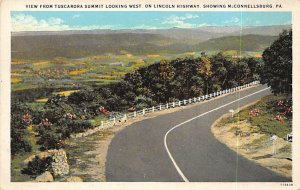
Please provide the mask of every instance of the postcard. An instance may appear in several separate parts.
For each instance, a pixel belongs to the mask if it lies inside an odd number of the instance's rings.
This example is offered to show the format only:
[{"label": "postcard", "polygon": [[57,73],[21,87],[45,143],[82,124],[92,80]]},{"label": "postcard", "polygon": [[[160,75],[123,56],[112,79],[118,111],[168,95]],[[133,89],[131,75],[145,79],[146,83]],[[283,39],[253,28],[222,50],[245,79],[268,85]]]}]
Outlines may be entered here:
[{"label": "postcard", "polygon": [[297,72],[299,68],[299,38],[300,4],[298,0],[225,1],[221,0],[175,1],[137,1],[133,0],[119,1],[79,1],[3,0],[1,4],[1,92],[0,133],[1,137],[0,188],[4,190],[17,189],[63,189],[67,188],[78,189],[221,189],[299,189],[299,119],[299,88]]}]

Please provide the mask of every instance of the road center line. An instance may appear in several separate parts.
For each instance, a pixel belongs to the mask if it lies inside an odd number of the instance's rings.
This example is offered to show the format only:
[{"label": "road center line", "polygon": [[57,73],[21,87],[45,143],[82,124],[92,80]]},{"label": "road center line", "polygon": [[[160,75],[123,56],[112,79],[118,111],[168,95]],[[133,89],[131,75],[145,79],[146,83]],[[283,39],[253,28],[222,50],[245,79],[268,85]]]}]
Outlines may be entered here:
[{"label": "road center line", "polygon": [[228,103],[216,108],[201,114],[185,121],[173,127],[168,131],[167,132],[164,137],[164,145],[167,152],[174,166],[181,177],[184,181],[185,182],[189,182],[189,181],[183,173],[177,164],[174,158],[170,152],[167,143],[167,137],[170,132],[179,127],[191,121],[201,117],[210,113],[218,110],[236,102],[254,95],[264,91],[270,89],[270,87],[263,89],[248,95],[241,98],[240,98]]}]

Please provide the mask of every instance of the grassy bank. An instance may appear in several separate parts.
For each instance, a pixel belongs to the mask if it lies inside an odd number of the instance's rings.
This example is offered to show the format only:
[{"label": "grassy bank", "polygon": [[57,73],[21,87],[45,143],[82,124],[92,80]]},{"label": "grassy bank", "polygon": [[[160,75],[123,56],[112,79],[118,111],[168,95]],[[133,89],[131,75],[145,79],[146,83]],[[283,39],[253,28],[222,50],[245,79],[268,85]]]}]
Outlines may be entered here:
[{"label": "grassy bank", "polygon": [[[285,138],[288,133],[292,132],[292,120],[291,116],[287,116],[283,114],[282,107],[277,105],[279,101],[285,101],[286,97],[284,96],[277,96],[271,95],[263,98],[255,104],[248,107],[242,110],[238,113],[234,115],[234,117],[227,118],[222,120],[217,126],[220,126],[224,124],[234,123],[240,121],[244,121],[244,120],[248,122],[252,125],[258,127],[256,132],[270,135],[273,134],[277,135],[278,137]],[[279,114],[282,119],[276,118]]]},{"label": "grassy bank", "polygon": [[[264,98],[252,105],[243,109],[233,117],[228,116],[221,119],[212,127],[212,132],[216,138],[234,151],[238,151],[238,153],[251,160],[273,171],[291,179],[292,175],[292,143],[285,141],[286,135],[292,131],[291,120],[292,122],[291,114],[284,111],[283,107],[287,108],[289,107],[281,103],[287,100],[285,96],[275,96],[271,95]],[[279,137],[274,143],[270,137],[274,134]]]}]

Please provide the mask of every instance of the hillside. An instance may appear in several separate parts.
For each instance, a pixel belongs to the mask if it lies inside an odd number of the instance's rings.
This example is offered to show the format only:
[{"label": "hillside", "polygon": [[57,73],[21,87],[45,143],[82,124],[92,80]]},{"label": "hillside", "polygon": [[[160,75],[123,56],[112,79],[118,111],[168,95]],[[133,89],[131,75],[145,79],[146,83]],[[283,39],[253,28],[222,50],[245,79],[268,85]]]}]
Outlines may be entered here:
[{"label": "hillside", "polygon": [[246,35],[242,36],[230,36],[213,39],[200,43],[194,47],[196,48],[194,49],[201,49],[211,51],[219,51],[234,50],[251,51],[262,51],[272,43],[277,37],[276,36],[272,36],[252,35]]},{"label": "hillside", "polygon": [[[240,50],[240,27],[223,27],[211,26],[209,27],[204,27],[188,29],[182,28],[158,29],[117,30],[96,30],[84,31],[34,32],[24,32],[12,33],[12,58],[17,59],[51,59],[57,57],[78,58],[109,53],[119,54],[125,51],[134,54],[140,55],[166,53],[182,53],[188,51],[207,51],[230,50]],[[282,30],[291,26],[272,26],[250,27],[245,27],[241,30],[243,35],[242,50],[247,51],[260,51],[269,45]]]},{"label": "hillside", "polygon": [[93,55],[97,55],[107,53],[120,53],[120,51],[125,50],[131,52],[131,49],[138,49],[146,44],[150,45],[149,49],[146,48],[145,51],[151,52],[151,48],[155,48],[157,45],[155,44],[163,45],[167,45],[172,43],[173,39],[154,34],[145,34],[125,33],[120,34],[83,34],[61,35],[48,35],[26,36],[12,36],[12,58],[33,59],[41,59],[59,57],[78,58]]},{"label": "hillside", "polygon": [[241,38],[238,36],[231,36],[212,39],[193,45],[175,39],[169,38],[156,34],[135,34],[125,33],[123,34],[98,34],[88,35],[84,34],[68,35],[56,35],[34,36],[16,36],[12,38],[12,58],[25,59],[48,59],[56,57],[79,58],[94,55],[99,55],[107,53],[113,53],[118,54],[124,51],[135,54],[164,53],[179,53],[189,51],[209,51],[232,50],[240,50],[240,38],[243,51],[261,51],[272,43],[277,36],[246,35]]}]

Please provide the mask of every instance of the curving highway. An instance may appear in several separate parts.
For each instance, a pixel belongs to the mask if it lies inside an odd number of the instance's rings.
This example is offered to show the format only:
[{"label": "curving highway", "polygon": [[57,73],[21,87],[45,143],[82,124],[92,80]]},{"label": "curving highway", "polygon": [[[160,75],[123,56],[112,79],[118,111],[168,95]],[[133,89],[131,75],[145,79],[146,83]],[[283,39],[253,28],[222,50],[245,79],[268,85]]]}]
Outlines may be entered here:
[{"label": "curving highway", "polygon": [[217,140],[213,135],[210,128],[213,122],[231,109],[235,109],[255,101],[271,93],[269,89],[265,86],[257,86],[255,87],[204,102],[198,105],[171,113],[140,121],[133,124],[125,128],[114,136],[109,147],[106,162],[106,181],[117,182],[276,182],[291,181],[291,180],[273,172],[239,155]]}]

